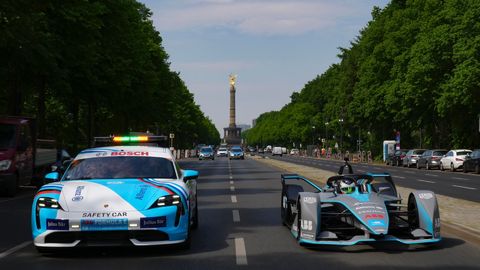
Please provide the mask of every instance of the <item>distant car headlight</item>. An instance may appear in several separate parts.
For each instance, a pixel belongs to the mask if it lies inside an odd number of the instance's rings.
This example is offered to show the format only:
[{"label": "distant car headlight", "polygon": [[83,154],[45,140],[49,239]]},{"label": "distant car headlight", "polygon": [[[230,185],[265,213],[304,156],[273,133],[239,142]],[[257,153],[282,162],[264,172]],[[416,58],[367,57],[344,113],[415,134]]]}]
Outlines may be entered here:
[{"label": "distant car headlight", "polygon": [[0,162],[0,171],[5,171],[9,169],[11,164],[11,160],[3,160],[1,161]]}]

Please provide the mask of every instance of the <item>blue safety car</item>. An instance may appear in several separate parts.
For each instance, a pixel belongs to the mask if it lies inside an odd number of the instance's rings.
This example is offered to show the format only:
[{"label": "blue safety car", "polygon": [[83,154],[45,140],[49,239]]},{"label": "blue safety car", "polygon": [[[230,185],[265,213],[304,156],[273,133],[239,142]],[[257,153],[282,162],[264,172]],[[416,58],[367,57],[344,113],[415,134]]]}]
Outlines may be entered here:
[{"label": "blue safety car", "polygon": [[[41,252],[49,252],[57,249],[87,246],[151,246],[173,244],[188,248],[191,240],[191,229],[198,227],[197,186],[198,171],[180,169],[169,149],[152,146],[140,146],[113,146],[93,148],[84,150],[77,155],[62,176],[55,172],[49,173],[46,177],[50,182],[39,189],[33,200],[31,215],[31,223],[34,245]],[[131,137],[128,141],[138,139],[148,141],[148,137],[143,136],[137,138]]]}]

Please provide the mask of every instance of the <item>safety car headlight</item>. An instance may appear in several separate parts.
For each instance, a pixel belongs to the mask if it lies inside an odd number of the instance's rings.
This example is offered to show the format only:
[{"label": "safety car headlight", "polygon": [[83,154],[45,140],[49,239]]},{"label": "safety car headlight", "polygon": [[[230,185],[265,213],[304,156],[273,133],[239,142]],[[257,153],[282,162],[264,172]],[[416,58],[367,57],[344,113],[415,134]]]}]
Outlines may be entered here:
[{"label": "safety car headlight", "polygon": [[59,203],[58,204],[58,200],[52,198],[46,197],[40,197],[37,201],[37,207],[40,208],[45,208],[58,209],[62,209]]},{"label": "safety car headlight", "polygon": [[156,207],[171,206],[175,205],[179,205],[181,202],[180,196],[175,194],[173,195],[169,195],[160,197],[157,201],[156,203]]},{"label": "safety car headlight", "polygon": [[9,169],[11,164],[11,160],[3,160],[1,161],[0,162],[0,171],[5,171]]}]

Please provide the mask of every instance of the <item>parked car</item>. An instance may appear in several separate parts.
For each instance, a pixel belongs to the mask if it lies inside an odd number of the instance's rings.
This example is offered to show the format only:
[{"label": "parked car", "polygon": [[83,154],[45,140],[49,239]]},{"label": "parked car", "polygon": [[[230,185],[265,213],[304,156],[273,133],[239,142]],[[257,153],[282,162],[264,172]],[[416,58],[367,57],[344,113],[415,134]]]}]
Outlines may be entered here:
[{"label": "parked car", "polygon": [[403,160],[403,166],[406,167],[416,166],[417,161],[420,157],[425,151],[425,149],[410,149],[406,154]]},{"label": "parked car", "polygon": [[407,149],[399,149],[401,150],[396,150],[394,154],[391,156],[390,156],[388,161],[386,163],[392,166],[402,166],[403,164],[403,160],[409,150]]},{"label": "parked car", "polygon": [[295,148],[293,148],[292,150],[291,148],[290,155],[299,155],[299,150]]},{"label": "parked car", "polygon": [[264,149],[263,148],[259,148],[258,151],[259,154],[264,154]]},{"label": "parked car", "polygon": [[277,155],[282,156],[283,154],[282,147],[273,147],[272,152],[272,156],[276,156]]},{"label": "parked car", "polygon": [[447,167],[448,168],[453,172],[457,169],[462,168],[466,156],[473,152],[472,151],[467,149],[458,149],[456,150],[450,150],[445,156],[441,158],[440,163],[440,170],[444,171]]},{"label": "parked car", "polygon": [[416,165],[417,169],[420,169],[424,167],[428,170],[432,169],[433,168],[440,168],[440,160],[448,151],[449,150],[441,149],[435,149],[431,150],[426,150],[422,155],[417,161]]},{"label": "parked car", "polygon": [[478,174],[480,174],[480,149],[475,149],[471,154],[466,156],[463,165],[463,172],[466,172],[473,171]]}]

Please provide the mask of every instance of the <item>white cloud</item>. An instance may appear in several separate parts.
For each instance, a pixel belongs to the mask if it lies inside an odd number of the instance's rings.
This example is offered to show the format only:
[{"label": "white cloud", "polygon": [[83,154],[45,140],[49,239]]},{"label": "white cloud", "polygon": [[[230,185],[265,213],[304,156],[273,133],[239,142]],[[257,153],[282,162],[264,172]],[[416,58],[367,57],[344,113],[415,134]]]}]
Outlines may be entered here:
[{"label": "white cloud", "polygon": [[166,31],[194,29],[223,28],[240,32],[258,35],[297,35],[312,31],[319,30],[335,25],[339,17],[346,17],[351,16],[354,12],[354,7],[332,1],[327,3],[320,1],[253,1],[202,0],[198,0],[195,3],[172,9],[165,9],[154,15],[154,19],[159,30]]}]

